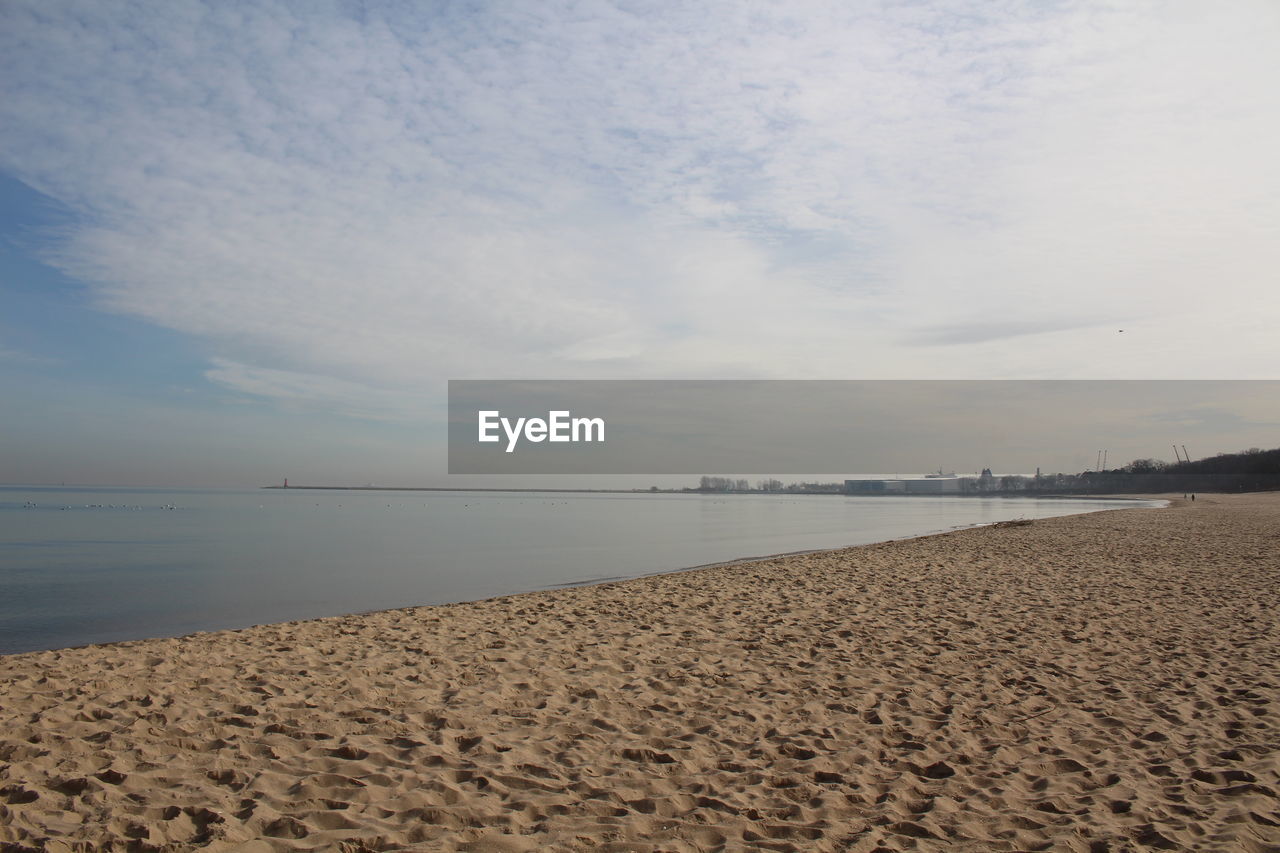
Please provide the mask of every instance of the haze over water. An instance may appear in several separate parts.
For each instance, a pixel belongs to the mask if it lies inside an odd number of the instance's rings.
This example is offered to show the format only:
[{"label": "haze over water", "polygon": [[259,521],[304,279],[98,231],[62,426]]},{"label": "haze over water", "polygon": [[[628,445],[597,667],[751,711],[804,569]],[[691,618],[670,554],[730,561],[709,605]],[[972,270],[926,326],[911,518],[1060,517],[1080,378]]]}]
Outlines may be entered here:
[{"label": "haze over water", "polygon": [[552,587],[631,577],[735,559],[888,540],[1019,517],[1038,518],[1134,504],[1127,501],[985,498],[449,492],[116,489],[0,486],[0,654],[160,636],[381,609],[472,600]]}]

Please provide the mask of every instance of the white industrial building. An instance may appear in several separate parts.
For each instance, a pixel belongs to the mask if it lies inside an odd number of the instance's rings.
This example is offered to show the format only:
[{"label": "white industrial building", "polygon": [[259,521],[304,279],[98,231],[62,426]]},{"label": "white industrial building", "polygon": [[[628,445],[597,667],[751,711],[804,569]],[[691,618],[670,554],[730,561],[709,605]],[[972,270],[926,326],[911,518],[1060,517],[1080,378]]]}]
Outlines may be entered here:
[{"label": "white industrial building", "polygon": [[976,482],[975,478],[964,478],[956,476],[931,476],[931,477],[908,479],[887,479],[845,480],[845,492],[852,494],[958,494],[964,491],[964,481]]}]

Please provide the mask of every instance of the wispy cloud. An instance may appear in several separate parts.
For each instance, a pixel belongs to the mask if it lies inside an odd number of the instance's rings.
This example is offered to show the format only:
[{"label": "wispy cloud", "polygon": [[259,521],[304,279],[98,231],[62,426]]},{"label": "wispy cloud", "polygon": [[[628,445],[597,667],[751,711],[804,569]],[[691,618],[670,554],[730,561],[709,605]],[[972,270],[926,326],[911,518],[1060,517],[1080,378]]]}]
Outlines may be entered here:
[{"label": "wispy cloud", "polygon": [[[1280,360],[1273,344],[1280,219],[1278,7],[1267,1],[1222,6],[936,3],[851,7],[844,3],[643,5],[384,6],[353,13],[342,5],[42,2],[15,0],[0,9],[0,166],[83,217],[51,256],[60,268],[91,284],[101,306],[204,338],[221,356],[209,378],[249,393],[367,415],[451,376],[1277,376]],[[1114,341],[1116,329],[1137,323],[1151,334]],[[1197,340],[1195,349],[1154,342]]]},{"label": "wispy cloud", "polygon": [[0,340],[0,365],[5,363],[23,365],[49,365],[58,363],[55,359],[45,356],[34,354],[7,346]]},{"label": "wispy cloud", "polygon": [[431,407],[428,402],[396,391],[338,379],[329,376],[245,365],[222,358],[214,358],[212,367],[204,374],[206,379],[228,390],[253,397],[270,399],[301,411],[319,410],[373,420],[410,420]]},{"label": "wispy cloud", "polygon": [[917,330],[908,339],[914,343],[928,345],[960,345],[1002,340],[1087,327],[1095,324],[1077,319],[1073,321],[1065,320],[987,322],[977,321],[966,324],[936,326]]}]

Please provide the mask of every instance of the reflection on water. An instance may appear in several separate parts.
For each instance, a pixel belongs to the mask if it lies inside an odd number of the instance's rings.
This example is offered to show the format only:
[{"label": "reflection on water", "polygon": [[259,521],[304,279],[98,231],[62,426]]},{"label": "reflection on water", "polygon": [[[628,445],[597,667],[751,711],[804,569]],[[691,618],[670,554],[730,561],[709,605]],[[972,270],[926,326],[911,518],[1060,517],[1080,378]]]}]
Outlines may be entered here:
[{"label": "reflection on water", "polygon": [[212,630],[352,612],[478,599],[549,587],[577,585],[748,557],[881,541],[1017,517],[1035,518],[1135,504],[1117,501],[980,498],[430,492],[368,492],[281,490],[190,490],[0,487],[0,653]]}]

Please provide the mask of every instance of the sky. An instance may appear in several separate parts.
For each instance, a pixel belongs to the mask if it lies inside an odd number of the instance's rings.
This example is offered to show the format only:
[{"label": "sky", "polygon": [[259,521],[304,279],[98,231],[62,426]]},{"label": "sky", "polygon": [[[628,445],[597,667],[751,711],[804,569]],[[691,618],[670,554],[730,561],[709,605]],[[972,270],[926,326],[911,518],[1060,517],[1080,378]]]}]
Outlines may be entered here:
[{"label": "sky", "polygon": [[[4,1],[0,15],[0,482],[254,485],[274,481],[443,485],[447,379],[1280,379],[1280,51],[1280,5],[1268,0],[1223,4],[1122,2],[283,3]],[[1238,450],[1246,435],[1207,435],[1201,453]],[[1171,455],[1167,433],[1152,430],[1149,455]],[[1092,459],[1096,440],[1076,435],[1076,454]],[[1001,461],[957,459],[946,464],[966,471]]]}]

